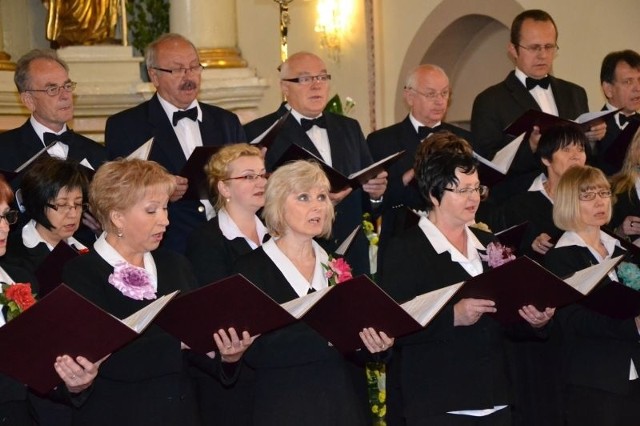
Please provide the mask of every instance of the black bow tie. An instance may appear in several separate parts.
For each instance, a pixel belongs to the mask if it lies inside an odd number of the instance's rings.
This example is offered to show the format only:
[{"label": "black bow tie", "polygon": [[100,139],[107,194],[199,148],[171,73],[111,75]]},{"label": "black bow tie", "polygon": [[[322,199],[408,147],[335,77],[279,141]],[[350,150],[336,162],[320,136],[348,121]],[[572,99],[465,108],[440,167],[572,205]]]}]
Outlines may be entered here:
[{"label": "black bow tie", "polygon": [[68,145],[70,140],[72,136],[72,132],[68,130],[58,135],[54,133],[49,132],[45,132],[43,135],[44,144],[47,145],[51,144],[53,142],[63,142]]},{"label": "black bow tie", "polygon": [[418,129],[418,135],[421,140],[422,140],[426,138],[431,134],[437,132],[442,129],[440,125],[437,126],[434,126],[433,128],[426,126],[419,126]]},{"label": "black bow tie", "polygon": [[550,80],[549,76],[547,76],[541,79],[535,79],[528,77],[526,78],[525,82],[527,89],[527,90],[531,90],[535,88],[536,86],[540,86],[541,88],[546,89],[548,88],[550,84]]},{"label": "black bow tie", "polygon": [[193,108],[186,110],[180,110],[176,111],[173,113],[172,122],[173,126],[176,126],[180,120],[184,118],[188,118],[194,121],[196,121],[198,116],[198,112],[197,107],[193,107]]},{"label": "black bow tie", "polygon": [[618,114],[618,119],[620,126],[623,126],[628,122],[632,120],[638,120],[638,113],[634,113],[629,115],[628,116],[621,113]]},{"label": "black bow tie", "polygon": [[325,128],[326,130],[326,120],[324,116],[323,115],[313,119],[308,119],[302,118],[300,123],[302,127],[305,132],[309,130],[315,125],[321,128]]}]

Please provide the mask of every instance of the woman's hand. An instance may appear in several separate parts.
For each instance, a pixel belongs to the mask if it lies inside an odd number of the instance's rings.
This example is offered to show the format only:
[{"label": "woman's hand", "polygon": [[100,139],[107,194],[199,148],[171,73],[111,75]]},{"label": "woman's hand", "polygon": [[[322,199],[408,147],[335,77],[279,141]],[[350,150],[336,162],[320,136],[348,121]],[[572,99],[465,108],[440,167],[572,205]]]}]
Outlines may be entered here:
[{"label": "woman's hand", "polygon": [[234,328],[229,328],[228,333],[223,329],[218,330],[218,332],[213,334],[213,337],[223,362],[232,363],[239,361],[243,354],[258,336],[251,337],[247,331],[242,332],[242,339],[240,339]]},{"label": "woman's hand", "polygon": [[65,384],[69,392],[74,393],[78,393],[90,387],[98,373],[100,364],[110,355],[108,355],[95,363],[91,363],[89,360],[82,356],[78,356],[75,360],[68,355],[57,356],[54,366],[56,371]]},{"label": "woman's hand", "polygon": [[467,326],[475,324],[481,317],[484,313],[494,313],[498,310],[495,307],[495,302],[491,300],[467,298],[461,300],[454,305],[454,326]]},{"label": "woman's hand", "polygon": [[338,192],[330,192],[329,194],[329,198],[334,206],[335,206],[345,198],[351,193],[353,189],[351,187],[347,187],[347,188]]},{"label": "woman's hand", "polygon": [[359,334],[362,341],[370,353],[376,353],[385,351],[392,347],[394,344],[395,339],[387,336],[384,332],[377,332],[374,328],[368,327],[370,328],[364,328]]},{"label": "woman's hand", "polygon": [[531,246],[534,251],[543,255],[547,253],[554,245],[551,240],[551,238],[547,233],[542,233],[536,237],[532,243]]},{"label": "woman's hand", "polygon": [[537,328],[541,328],[545,326],[553,317],[555,313],[556,308],[546,308],[544,312],[539,311],[535,306],[531,305],[527,305],[518,310],[520,316],[528,322],[532,327]]},{"label": "woman's hand", "polygon": [[625,237],[631,235],[640,235],[640,217],[634,216],[627,216],[619,227],[618,226],[617,232],[621,237]]}]

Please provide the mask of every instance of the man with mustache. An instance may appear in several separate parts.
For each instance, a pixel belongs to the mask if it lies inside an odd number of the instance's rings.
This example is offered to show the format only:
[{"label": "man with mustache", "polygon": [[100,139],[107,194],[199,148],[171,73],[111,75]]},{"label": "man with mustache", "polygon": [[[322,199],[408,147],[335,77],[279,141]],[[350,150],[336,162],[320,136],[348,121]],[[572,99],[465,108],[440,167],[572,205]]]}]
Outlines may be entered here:
[{"label": "man with mustache", "polygon": [[70,130],[65,124],[73,119],[74,111],[73,97],[72,93],[76,86],[76,82],[70,81],[68,65],[51,50],[40,50],[36,49],[27,53],[18,60],[14,78],[22,103],[31,113],[30,118],[20,127],[0,134],[0,170],[13,171],[48,145],[55,142],[47,151],[47,155],[54,157],[73,160],[93,169],[97,169],[106,159],[106,153],[103,147],[94,141]]},{"label": "man with mustache", "polygon": [[184,254],[187,238],[192,230],[213,216],[213,210],[208,201],[187,200],[183,198],[189,184],[186,178],[177,176],[196,146],[222,145],[246,141],[246,136],[236,115],[221,108],[199,102],[196,98],[199,91],[203,67],[200,63],[197,50],[191,41],[178,34],[169,33],[159,37],[148,46],[145,53],[146,68],[150,78],[157,91],[151,99],[137,106],[111,116],[106,122],[105,141],[109,159],[129,155],[153,137],[153,144],[148,159],[159,163],[175,176],[178,185],[170,200],[169,210],[170,224],[164,237],[163,246]]},{"label": "man with mustache", "polygon": [[[515,62],[515,70],[510,72],[504,81],[488,88],[479,94],[474,101],[471,119],[471,127],[475,151],[487,159],[492,159],[497,152],[512,140],[502,131],[517,118],[530,109],[537,110],[571,120],[588,111],[587,95],[583,88],[573,83],[559,79],[551,75],[553,63],[558,50],[558,32],[554,21],[547,12],[540,10],[527,10],[517,15],[512,24],[508,52]],[[540,130],[536,125],[529,132],[528,139],[521,144],[509,172],[509,187],[504,187],[504,197],[525,190],[533,178],[532,173],[538,174],[539,161],[535,155],[540,137]],[[607,126],[603,123],[592,127],[586,134],[591,143],[603,139]]]}]

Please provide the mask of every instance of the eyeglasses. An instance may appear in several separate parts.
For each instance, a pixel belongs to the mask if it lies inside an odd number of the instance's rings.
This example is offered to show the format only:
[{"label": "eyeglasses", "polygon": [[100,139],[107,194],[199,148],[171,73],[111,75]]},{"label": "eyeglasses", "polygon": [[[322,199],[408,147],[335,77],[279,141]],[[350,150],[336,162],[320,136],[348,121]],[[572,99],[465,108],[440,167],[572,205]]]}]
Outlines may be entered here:
[{"label": "eyeglasses", "polygon": [[64,204],[56,204],[46,203],[45,205],[50,208],[62,214],[67,214],[73,209],[81,212],[84,210],[88,210],[88,204],[84,203]]},{"label": "eyeglasses", "polygon": [[559,50],[559,46],[556,44],[550,44],[540,45],[538,44],[527,46],[522,45],[518,44],[518,46],[530,52],[538,54],[542,53],[543,51],[546,53],[555,53]]},{"label": "eyeglasses", "polygon": [[187,73],[197,75],[201,74],[203,70],[204,66],[200,64],[186,68],[178,68],[170,69],[158,67],[151,67],[152,69],[170,74],[173,76],[177,76],[184,77]]},{"label": "eyeglasses", "polygon": [[296,78],[282,79],[282,81],[297,83],[304,85],[309,85],[315,82],[321,83],[325,83],[331,80],[331,74],[319,74],[321,75],[309,76],[301,76]]},{"label": "eyeglasses", "polygon": [[4,214],[0,215],[0,223],[3,219],[10,225],[12,225],[16,223],[18,219],[18,211],[14,210],[9,210],[4,213]]},{"label": "eyeglasses", "polygon": [[268,173],[262,173],[260,174],[249,174],[241,176],[235,177],[231,177],[224,179],[222,181],[235,180],[254,181],[261,178],[267,180],[270,174]]},{"label": "eyeglasses", "polygon": [[450,91],[448,90],[444,90],[440,92],[435,91],[423,92],[417,90],[411,87],[407,87],[407,89],[412,91],[424,97],[430,101],[434,101],[438,98],[443,98],[441,99],[446,100],[448,99],[450,95]]},{"label": "eyeglasses", "polygon": [[73,92],[78,84],[71,81],[65,83],[62,85],[54,85],[48,86],[44,89],[28,89],[24,91],[29,92],[44,92],[48,95],[52,97],[58,96],[61,90],[63,90],[66,92]]},{"label": "eyeglasses", "polygon": [[579,193],[579,199],[583,201],[591,201],[595,199],[597,194],[601,199],[609,198],[612,196],[612,192],[609,190],[601,190],[599,191],[584,191]]},{"label": "eyeglasses", "polygon": [[486,199],[488,195],[489,191],[488,187],[484,185],[479,185],[478,187],[452,188],[444,188],[444,190],[465,196],[469,199],[473,193],[477,192],[482,200]]}]

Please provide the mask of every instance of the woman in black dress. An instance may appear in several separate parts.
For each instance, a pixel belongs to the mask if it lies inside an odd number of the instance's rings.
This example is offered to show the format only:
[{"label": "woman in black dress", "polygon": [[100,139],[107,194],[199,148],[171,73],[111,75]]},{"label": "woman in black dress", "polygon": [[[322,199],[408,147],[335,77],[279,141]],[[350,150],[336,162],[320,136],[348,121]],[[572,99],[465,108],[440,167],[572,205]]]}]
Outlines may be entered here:
[{"label": "woman in black dress", "polygon": [[[355,367],[322,337],[302,322],[260,336],[246,354],[245,361],[256,370],[255,400],[253,410],[253,425],[359,426],[367,424],[368,408],[358,396],[359,386],[365,387],[365,375],[363,370],[357,370],[360,375],[354,374]],[[273,238],[254,251],[239,258],[234,268],[280,304],[329,286],[324,266],[329,262],[328,254],[314,241],[314,237],[325,237],[330,234],[334,212],[329,196],[330,184],[318,164],[302,161],[297,161],[280,167],[271,175],[267,184],[263,217]],[[366,328],[360,335],[369,352],[383,351],[393,344],[393,339]]]},{"label": "woman in black dress", "polygon": [[[150,303],[150,300],[177,290],[187,291],[195,287],[195,278],[187,260],[174,252],[158,248],[169,223],[167,209],[169,198],[175,187],[175,179],[156,163],[142,160],[120,160],[104,164],[96,173],[90,187],[90,207],[105,231],[95,243],[92,251],[69,262],[65,267],[63,275],[64,282],[89,300],[118,318],[125,318]],[[232,328],[227,335],[223,329],[214,335],[218,351],[213,358],[192,353],[178,340],[152,324],[134,341],[113,353],[102,365],[85,404],[74,409],[74,424],[79,425],[200,425],[197,403],[188,369],[188,365],[197,365],[212,374],[217,374],[223,380],[230,380],[235,370],[235,364],[251,341],[246,332],[240,338]],[[126,277],[138,277],[134,283]]]},{"label": "woman in black dress", "polygon": [[[490,300],[468,298],[449,302],[432,322],[422,331],[397,339],[388,377],[389,424],[424,425],[511,425],[509,384],[502,326],[488,315],[496,311],[495,303]],[[420,220],[417,227],[409,228],[390,243],[384,261],[384,273],[380,285],[398,302],[405,302],[421,294],[465,280],[482,273],[488,266],[480,257],[494,238],[492,234],[467,226],[473,222],[480,202],[487,194],[487,187],[480,185],[477,170],[477,162],[469,153],[452,151],[444,149],[417,161],[416,176],[421,192],[427,203],[428,211]],[[553,315],[553,308],[541,313],[532,306],[524,306],[518,311],[525,321],[516,331],[535,337],[539,328],[544,327]]]},{"label": "woman in black dress", "polygon": [[613,214],[608,227],[615,230],[617,234],[633,241],[637,240],[640,235],[640,128],[634,136],[629,146],[620,172],[612,177],[612,190],[615,196],[615,202],[613,208]]},{"label": "woman in black dress", "polygon": [[49,157],[43,157],[30,166],[20,183],[20,201],[29,220],[23,227],[20,235],[11,236],[10,245],[10,256],[25,259],[25,265],[33,272],[61,240],[78,251],[85,252],[88,248],[74,237],[81,224],[82,216],[86,208],[88,181],[84,167],[75,162]]},{"label": "woman in black dress", "polygon": [[[638,343],[640,330],[640,316],[624,320],[614,319],[595,312],[579,304],[575,304],[559,309],[556,317],[563,335],[563,345],[562,349],[564,373],[566,421],[567,426],[623,426],[640,424],[640,380],[637,375],[640,364],[640,347]],[[559,276],[566,276],[609,258],[625,254],[617,240],[600,229],[611,219],[611,191],[605,175],[598,169],[587,166],[570,168],[559,181],[553,215],[556,225],[565,231],[556,244],[545,256],[545,266]],[[604,280],[620,280],[613,270]]]},{"label": "woman in black dress", "polygon": [[[259,149],[246,143],[224,146],[211,158],[205,169],[211,194],[215,194],[215,205],[217,215],[192,233],[188,239],[186,255],[191,262],[198,281],[198,286],[204,286],[232,275],[234,262],[240,255],[248,253],[260,246],[268,236],[266,228],[255,213],[264,206],[264,192],[267,178],[263,158]],[[254,373],[250,366],[244,364],[236,382],[231,386],[225,385],[197,368],[193,371],[199,401],[200,413],[204,424],[222,424],[231,426],[252,425],[251,412],[247,407],[252,406]]]}]

